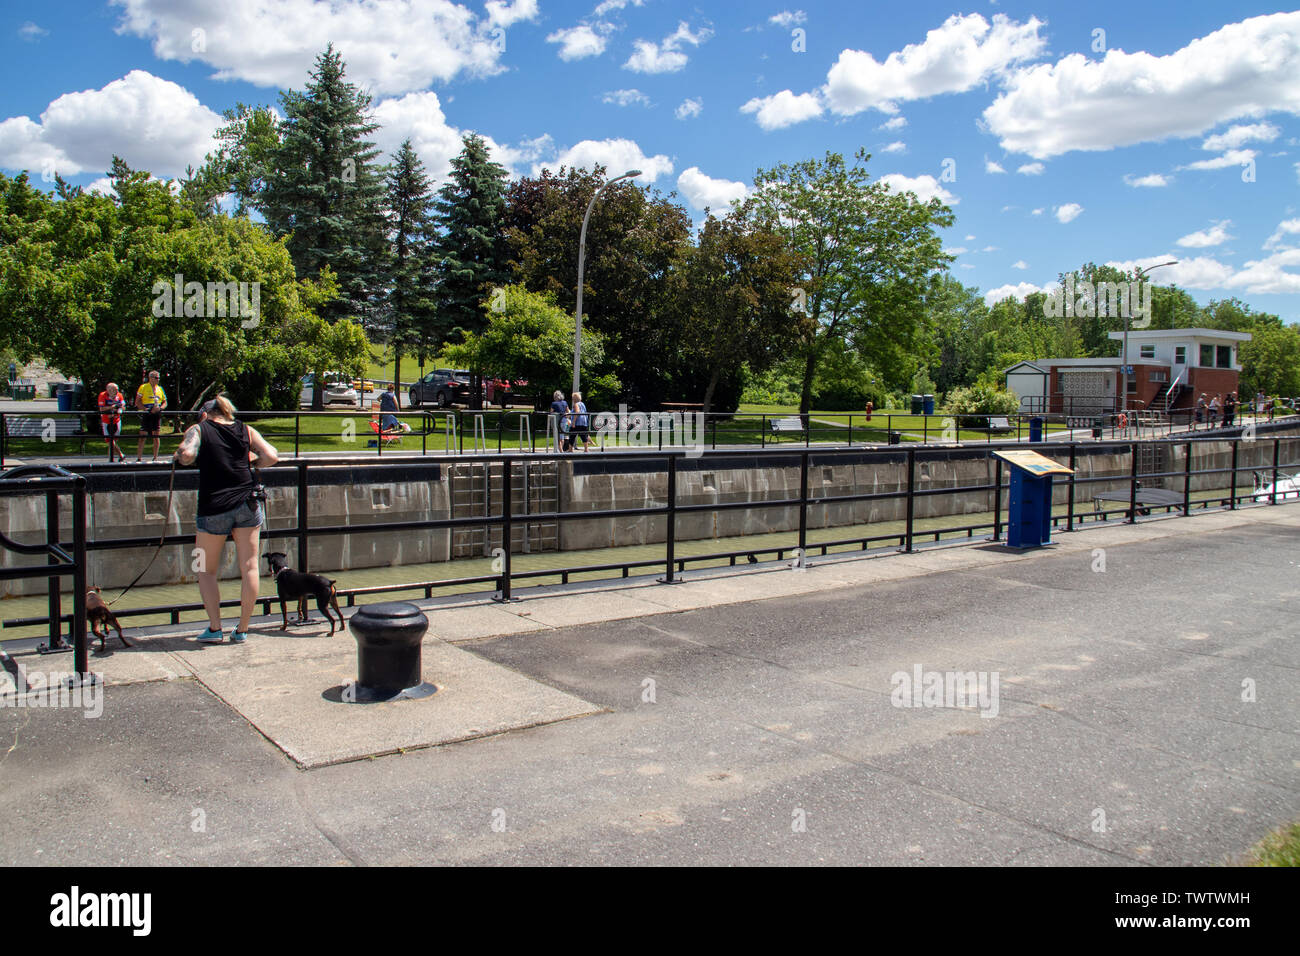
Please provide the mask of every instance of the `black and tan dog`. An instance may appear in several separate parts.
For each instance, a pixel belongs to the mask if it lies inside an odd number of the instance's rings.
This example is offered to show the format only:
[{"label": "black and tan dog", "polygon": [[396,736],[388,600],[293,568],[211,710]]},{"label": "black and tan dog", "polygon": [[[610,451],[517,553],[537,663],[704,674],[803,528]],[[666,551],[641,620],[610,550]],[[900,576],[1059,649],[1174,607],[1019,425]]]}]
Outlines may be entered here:
[{"label": "black and tan dog", "polygon": [[331,606],[337,615],[340,628],[345,628],[344,620],[337,603],[335,581],[316,574],[295,571],[287,565],[287,555],[282,552],[270,552],[265,555],[270,571],[276,582],[282,613],[282,631],[288,628],[286,601],[298,600],[298,623],[309,622],[307,603],[309,597],[315,597],[319,609],[330,622],[330,637],[335,632],[335,622],[329,611]]},{"label": "black and tan dog", "polygon": [[125,647],[133,646],[125,637],[117,618],[106,603],[102,600],[100,587],[96,586],[88,589],[86,596],[86,616],[94,637],[100,638],[100,653],[106,651],[106,642],[110,627],[116,629],[119,638]]}]

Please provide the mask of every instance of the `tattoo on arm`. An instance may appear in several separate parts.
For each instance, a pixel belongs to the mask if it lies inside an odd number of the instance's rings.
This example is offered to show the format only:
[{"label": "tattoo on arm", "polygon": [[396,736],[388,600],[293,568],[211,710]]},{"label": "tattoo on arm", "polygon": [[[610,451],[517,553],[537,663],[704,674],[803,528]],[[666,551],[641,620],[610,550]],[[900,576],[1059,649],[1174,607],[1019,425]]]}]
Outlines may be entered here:
[{"label": "tattoo on arm", "polygon": [[184,464],[191,464],[197,456],[201,441],[199,426],[195,425],[188,430],[177,451],[177,457]]}]

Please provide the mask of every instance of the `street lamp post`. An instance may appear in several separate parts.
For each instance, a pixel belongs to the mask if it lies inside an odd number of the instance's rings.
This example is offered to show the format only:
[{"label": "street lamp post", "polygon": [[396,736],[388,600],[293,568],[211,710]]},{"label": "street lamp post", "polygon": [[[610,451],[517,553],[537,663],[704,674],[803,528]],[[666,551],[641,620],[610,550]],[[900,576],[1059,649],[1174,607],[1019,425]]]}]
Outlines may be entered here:
[{"label": "street lamp post", "polygon": [[641,175],[641,170],[630,170],[622,175],[606,182],[595,192],[587,207],[581,227],[578,266],[578,280],[576,298],[575,333],[573,372],[573,393],[580,392],[580,362],[583,290],[585,265],[585,237],[590,216],[596,202],[603,191],[615,183]]},{"label": "street lamp post", "polygon": [[1148,267],[1144,269],[1140,267],[1135,269],[1136,280],[1139,287],[1136,291],[1130,289],[1129,300],[1129,307],[1123,310],[1124,328],[1122,359],[1123,394],[1121,398],[1122,409],[1127,411],[1129,402],[1129,381],[1130,375],[1128,339],[1129,333],[1129,321],[1132,310],[1132,303],[1136,297],[1140,300],[1141,293],[1140,286],[1143,279],[1151,270],[1177,264],[1177,259]]}]

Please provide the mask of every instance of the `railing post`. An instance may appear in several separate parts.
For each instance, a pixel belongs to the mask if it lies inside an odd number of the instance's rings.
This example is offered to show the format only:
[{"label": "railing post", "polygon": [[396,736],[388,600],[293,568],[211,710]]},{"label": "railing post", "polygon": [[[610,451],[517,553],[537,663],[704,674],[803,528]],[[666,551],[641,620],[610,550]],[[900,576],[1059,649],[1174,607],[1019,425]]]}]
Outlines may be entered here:
[{"label": "railing post", "polygon": [[297,465],[297,492],[296,496],[297,526],[297,568],[302,572],[306,572],[308,568],[308,538],[307,534],[308,520],[308,508],[307,499],[308,493],[307,464],[306,460],[298,460]]},{"label": "railing post", "polygon": [[805,566],[807,562],[807,526],[809,467],[809,452],[805,451],[801,455],[800,498],[799,525],[799,536],[798,545],[800,556],[800,566]]},{"label": "railing post", "polygon": [[1073,531],[1073,523],[1076,487],[1076,446],[1072,440],[1069,446],[1070,455],[1069,460],[1070,475],[1068,480],[1067,531]]},{"label": "railing post", "polygon": [[[502,571],[500,579],[499,596],[498,600],[504,603],[511,602],[512,509],[512,461],[507,457],[502,460],[503,479],[502,502]],[[490,469],[490,463],[486,466]]]},{"label": "railing post", "polygon": [[1276,437],[1274,439],[1271,492],[1269,504],[1274,505],[1277,503],[1277,487],[1279,471],[1279,455],[1280,439]]},{"label": "railing post", "polygon": [[910,447],[907,451],[907,485],[905,535],[905,541],[904,546],[901,550],[905,553],[911,553],[913,549],[914,507],[915,449]]},{"label": "railing post", "polygon": [[297,411],[294,416],[295,427],[294,436],[294,457],[297,458],[300,454],[299,448],[300,440],[300,429],[301,411]]},{"label": "railing post", "polygon": [[667,463],[666,572],[665,577],[659,579],[659,583],[673,584],[677,583],[674,575],[675,555],[675,530],[677,475],[677,456],[670,453]]},{"label": "railing post", "polygon": [[1232,439],[1232,445],[1229,510],[1236,510],[1237,503],[1236,488],[1236,484],[1238,468],[1239,450],[1239,439]]},{"label": "railing post", "polygon": [[760,447],[765,449],[766,427],[766,414],[761,415],[760,428]]},{"label": "railing post", "polygon": [[[52,576],[47,579],[49,624],[48,626],[49,648],[67,647],[63,640],[61,618],[61,576]],[[57,546],[60,540],[59,504],[57,492],[46,492],[46,544]],[[60,560],[51,552],[46,560],[49,565],[57,565]]]},{"label": "railing post", "polygon": [[[82,474],[74,477],[73,508],[73,555],[74,561],[73,584],[73,631],[74,669],[80,681],[89,676],[86,601],[87,575],[86,502],[86,479]],[[59,626],[57,621],[53,626]]]},{"label": "railing post", "polygon": [[1136,522],[1138,470],[1138,444],[1134,441],[1130,446],[1131,463],[1130,472],[1130,506],[1127,523],[1133,524]]},{"label": "railing post", "polygon": [[994,532],[992,540],[998,542],[1001,538],[1001,528],[1002,524],[1001,515],[1002,473],[1002,460],[995,455],[990,455],[995,470],[994,493]]},{"label": "railing post", "polygon": [[1193,450],[1193,444],[1189,439],[1185,444],[1184,486],[1183,493],[1183,517],[1190,517],[1190,498],[1191,466]]}]

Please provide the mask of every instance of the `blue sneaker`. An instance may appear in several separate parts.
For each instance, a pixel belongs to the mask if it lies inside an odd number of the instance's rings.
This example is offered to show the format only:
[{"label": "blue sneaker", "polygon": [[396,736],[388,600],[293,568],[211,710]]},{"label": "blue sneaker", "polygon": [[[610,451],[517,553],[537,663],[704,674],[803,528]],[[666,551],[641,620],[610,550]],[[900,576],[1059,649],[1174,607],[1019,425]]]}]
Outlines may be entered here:
[{"label": "blue sneaker", "polygon": [[230,641],[233,644],[241,644],[245,642],[248,636],[247,632],[235,630],[231,632]]},{"label": "blue sneaker", "polygon": [[197,642],[205,644],[218,644],[223,642],[223,636],[221,630],[214,630],[209,627],[197,637]]}]

